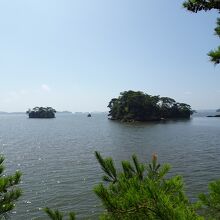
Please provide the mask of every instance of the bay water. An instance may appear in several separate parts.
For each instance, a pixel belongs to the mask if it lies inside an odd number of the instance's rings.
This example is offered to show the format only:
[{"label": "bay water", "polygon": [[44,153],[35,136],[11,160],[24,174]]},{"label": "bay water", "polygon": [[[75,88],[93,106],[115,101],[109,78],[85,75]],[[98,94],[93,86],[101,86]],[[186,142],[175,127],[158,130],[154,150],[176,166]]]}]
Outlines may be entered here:
[{"label": "bay water", "polygon": [[170,163],[173,167],[168,175],[183,174],[187,194],[191,200],[195,201],[199,192],[207,192],[208,182],[220,178],[220,118],[208,118],[200,115],[193,117],[189,120],[184,120],[161,122],[137,123],[124,123],[108,120],[106,114],[93,114],[90,119],[84,114],[57,114],[56,119],[30,119],[24,114],[1,114],[0,119],[0,151],[5,157],[6,174],[11,174],[18,170],[22,172],[22,181],[19,187],[23,190],[23,195],[16,204],[16,208],[11,215],[11,219],[16,220],[47,219],[42,209],[47,206],[53,208],[59,208],[62,212],[75,211],[78,219],[97,219],[102,210],[102,206],[93,191],[94,186],[101,182],[102,171],[94,156],[94,151],[99,151],[105,157],[111,157],[115,160],[116,166],[120,169],[120,161],[130,159],[132,154],[136,154],[141,162],[150,162],[152,153],[158,153],[159,163]]}]

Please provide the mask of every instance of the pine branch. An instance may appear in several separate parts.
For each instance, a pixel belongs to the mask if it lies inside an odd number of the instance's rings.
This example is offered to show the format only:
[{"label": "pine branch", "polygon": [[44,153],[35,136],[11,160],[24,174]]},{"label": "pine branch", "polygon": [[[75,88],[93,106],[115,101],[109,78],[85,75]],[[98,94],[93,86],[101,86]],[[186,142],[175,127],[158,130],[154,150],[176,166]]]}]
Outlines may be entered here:
[{"label": "pine branch", "polygon": [[69,214],[69,220],[75,220],[75,213],[71,212]]},{"label": "pine branch", "polygon": [[[51,209],[47,207],[45,208],[44,209],[45,213],[47,214],[50,219],[55,220],[63,220],[63,218],[64,214],[58,210],[56,210],[58,209],[54,210]],[[75,220],[75,214],[74,212],[71,212],[68,214],[69,220]]]},{"label": "pine branch", "polygon": [[[196,13],[199,11],[206,11],[214,9],[217,9],[220,14],[220,0],[188,0],[183,3],[183,7],[184,7],[188,10],[193,12]],[[210,56],[210,61],[214,63],[216,65],[220,63],[220,47],[219,47],[215,50],[213,50],[208,53],[209,58]],[[215,29],[215,34],[220,37],[220,18],[218,18],[216,24],[217,22],[217,26]]]},{"label": "pine branch", "polygon": [[5,158],[1,155],[0,158],[0,165],[2,165],[2,163],[3,163]]},{"label": "pine branch", "polygon": [[56,210],[53,210],[47,207],[44,209],[44,210],[50,218],[50,219],[55,220],[62,220],[63,219],[63,215],[60,211]]},{"label": "pine branch", "polygon": [[215,34],[220,37],[220,18],[217,18],[217,23],[216,21],[217,27],[215,29]]},{"label": "pine branch", "polygon": [[169,172],[170,168],[171,168],[169,164],[164,164],[161,168],[158,173],[158,177],[161,179],[165,177],[165,175]]},{"label": "pine branch", "polygon": [[199,198],[202,204],[202,209],[208,217],[212,217],[218,219],[220,219],[220,180],[216,180],[218,181],[211,182],[209,185],[209,192],[206,196],[206,194],[201,194],[200,193]]},{"label": "pine branch", "polygon": [[[208,53],[208,56],[210,56],[210,61],[214,63],[216,65],[220,63],[220,46],[215,50],[213,50]],[[216,23],[217,25],[217,27],[215,29],[215,33],[219,38],[220,36],[220,18],[218,18]]]},{"label": "pine branch", "polygon": [[188,0],[183,3],[183,7],[190,11],[191,11],[195,13],[199,12],[197,11],[202,11],[202,10],[206,11],[210,10],[215,9],[219,11],[220,11],[220,1],[218,0]]},{"label": "pine branch", "polygon": [[210,56],[210,61],[214,63],[216,65],[220,63],[220,46],[215,50],[213,50],[208,53],[208,56]]},{"label": "pine branch", "polygon": [[140,180],[143,180],[144,166],[143,164],[140,164],[138,160],[136,155],[133,155],[132,157],[134,165],[135,165],[135,168],[138,176]]},{"label": "pine branch", "polygon": [[114,203],[111,199],[111,197],[108,191],[103,185],[104,184],[100,184],[94,188],[94,191],[99,198],[100,198],[107,209],[107,210],[111,212],[111,211],[115,210],[116,207]]},{"label": "pine branch", "polygon": [[17,171],[14,175],[7,176],[3,176],[4,168],[3,161],[4,163],[4,157],[2,156],[0,156],[0,218],[3,217],[7,216],[10,211],[14,209],[15,205],[15,202],[22,194],[21,190],[18,188],[16,188],[16,185],[18,185],[21,179],[21,173]]},{"label": "pine branch", "polygon": [[125,177],[128,178],[132,178],[134,175],[135,171],[133,167],[131,165],[129,161],[122,161],[122,166],[124,173]]},{"label": "pine branch", "polygon": [[[143,164],[139,163],[137,158],[134,154],[132,157],[134,165],[133,167],[129,161],[122,161],[122,167],[123,171],[118,174],[118,180],[113,184],[111,183],[108,185],[99,184],[94,190],[96,194],[101,200],[104,207],[107,211],[105,214],[103,219],[109,220],[112,219],[124,220],[137,219],[181,219],[200,220],[191,208],[185,197],[183,190],[182,179],[176,177],[166,180],[165,177],[170,168],[167,164],[161,167],[157,160],[157,156],[154,154],[151,162],[148,166],[148,174],[145,178],[143,174],[146,167]],[[99,161],[105,165],[104,161]]]},{"label": "pine branch", "polygon": [[96,158],[98,161],[102,169],[107,175],[108,176],[104,176],[103,179],[105,181],[111,182],[115,183],[117,180],[117,173],[112,158],[109,158],[103,159],[99,152],[95,151],[95,154]]}]

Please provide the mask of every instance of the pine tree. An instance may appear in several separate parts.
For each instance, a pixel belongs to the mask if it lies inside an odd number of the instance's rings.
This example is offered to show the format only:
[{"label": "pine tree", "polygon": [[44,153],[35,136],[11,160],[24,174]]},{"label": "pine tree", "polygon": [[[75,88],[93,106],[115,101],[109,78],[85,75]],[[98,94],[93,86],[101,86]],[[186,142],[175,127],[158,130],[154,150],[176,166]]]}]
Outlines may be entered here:
[{"label": "pine tree", "polygon": [[[62,217],[64,216],[63,213],[58,210],[53,210],[47,207],[47,208],[44,209],[44,210],[47,214],[50,219],[53,220],[61,220],[65,219]],[[69,218],[67,219],[71,220],[75,220],[75,214],[74,212],[70,212],[68,215]]]},{"label": "pine tree", "polygon": [[200,220],[204,217],[199,217],[194,210],[194,208],[188,200],[184,192],[184,187],[182,179],[180,176],[176,176],[169,178],[165,177],[170,168],[170,166],[166,164],[162,166],[157,162],[157,156],[153,155],[151,163],[147,164],[140,163],[135,155],[132,156],[133,163],[126,161],[122,161],[122,172],[118,172],[115,167],[113,160],[110,158],[103,159],[100,154],[101,153],[95,152],[96,157],[101,166],[102,170],[106,173],[103,177],[104,182],[108,183],[107,185],[102,183],[97,186],[94,190],[96,194],[101,200],[106,212],[102,215],[101,219],[106,220],[128,220],[132,219],[137,220],[145,219],[154,220],[158,219],[171,220]]},{"label": "pine tree", "polygon": [[[186,9],[195,13],[196,13],[199,11],[207,11],[215,9],[216,10],[220,13],[220,1],[218,0],[188,0],[184,2],[183,5]],[[209,52],[208,55],[210,56],[210,60],[215,64],[219,64],[220,62],[220,45],[218,48]],[[217,21],[217,26],[215,29],[215,33],[219,38],[220,36],[220,18],[218,18]]]},{"label": "pine tree", "polygon": [[219,220],[220,218],[220,180],[216,180],[218,181],[214,181],[209,184],[209,192],[210,193],[206,194],[203,193],[199,195],[199,198],[201,202],[201,212],[209,219],[213,219]]},{"label": "pine tree", "polygon": [[16,171],[14,175],[4,175],[4,172],[5,168],[3,164],[4,160],[4,157],[0,156],[0,219],[6,219],[10,211],[14,209],[15,205],[15,201],[21,196],[21,191],[20,189],[16,187],[19,183],[21,178],[21,173],[17,171]]}]

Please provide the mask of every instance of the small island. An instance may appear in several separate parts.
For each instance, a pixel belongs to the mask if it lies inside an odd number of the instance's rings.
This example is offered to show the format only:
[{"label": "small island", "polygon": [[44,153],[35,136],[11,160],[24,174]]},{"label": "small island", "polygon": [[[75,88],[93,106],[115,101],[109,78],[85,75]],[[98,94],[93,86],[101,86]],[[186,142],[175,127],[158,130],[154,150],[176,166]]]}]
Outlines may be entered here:
[{"label": "small island", "polygon": [[131,91],[126,91],[122,92],[118,98],[113,98],[109,103],[108,108],[110,108],[109,115],[111,120],[117,120],[126,122],[143,121],[155,121],[171,119],[189,119],[193,112],[190,105],[183,103],[177,103],[174,99],[167,97],[154,96],[144,93],[140,91],[133,91],[129,90]]},{"label": "small island", "polygon": [[211,116],[213,115],[209,115],[206,117],[220,117],[220,115],[215,115]]},{"label": "small island", "polygon": [[51,107],[34,107],[33,109],[29,109],[26,113],[28,114],[29,118],[55,118],[55,116],[56,110]]},{"label": "small island", "polygon": [[[220,117],[220,114],[216,114],[218,115],[209,115],[205,117]],[[220,113],[220,109],[217,109],[216,112],[219,113]]]}]

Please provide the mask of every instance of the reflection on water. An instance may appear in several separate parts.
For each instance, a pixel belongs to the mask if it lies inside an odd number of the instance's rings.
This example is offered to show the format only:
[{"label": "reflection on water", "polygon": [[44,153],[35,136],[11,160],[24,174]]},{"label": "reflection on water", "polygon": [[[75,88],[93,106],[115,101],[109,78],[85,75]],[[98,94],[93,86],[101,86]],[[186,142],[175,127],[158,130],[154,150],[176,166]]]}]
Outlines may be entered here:
[{"label": "reflection on water", "polygon": [[137,154],[141,161],[149,161],[153,152],[157,152],[160,162],[168,162],[172,164],[171,175],[175,173],[182,174],[184,177],[187,192],[191,199],[194,199],[198,192],[205,191],[209,181],[220,177],[219,167],[220,165],[220,141],[219,137],[220,127],[220,118],[214,118],[196,117],[189,120],[142,123],[124,123],[108,120],[105,114],[98,114],[89,119],[84,115],[58,115],[56,119],[49,120],[39,119],[28,119],[22,115],[0,115],[0,149],[6,158],[7,173],[13,172],[18,169],[23,172],[23,180],[21,186],[24,194],[18,203],[16,214],[11,218],[16,220],[31,219],[44,219],[45,215],[40,208],[47,206],[54,208],[59,208],[64,211],[72,210],[77,212],[78,220],[88,216],[93,219],[97,219],[97,213],[101,211],[100,203],[92,191],[94,185],[100,182],[102,173],[94,157],[94,151],[98,150],[105,156],[110,156],[114,158],[118,167],[121,160],[130,158],[133,153]]}]

